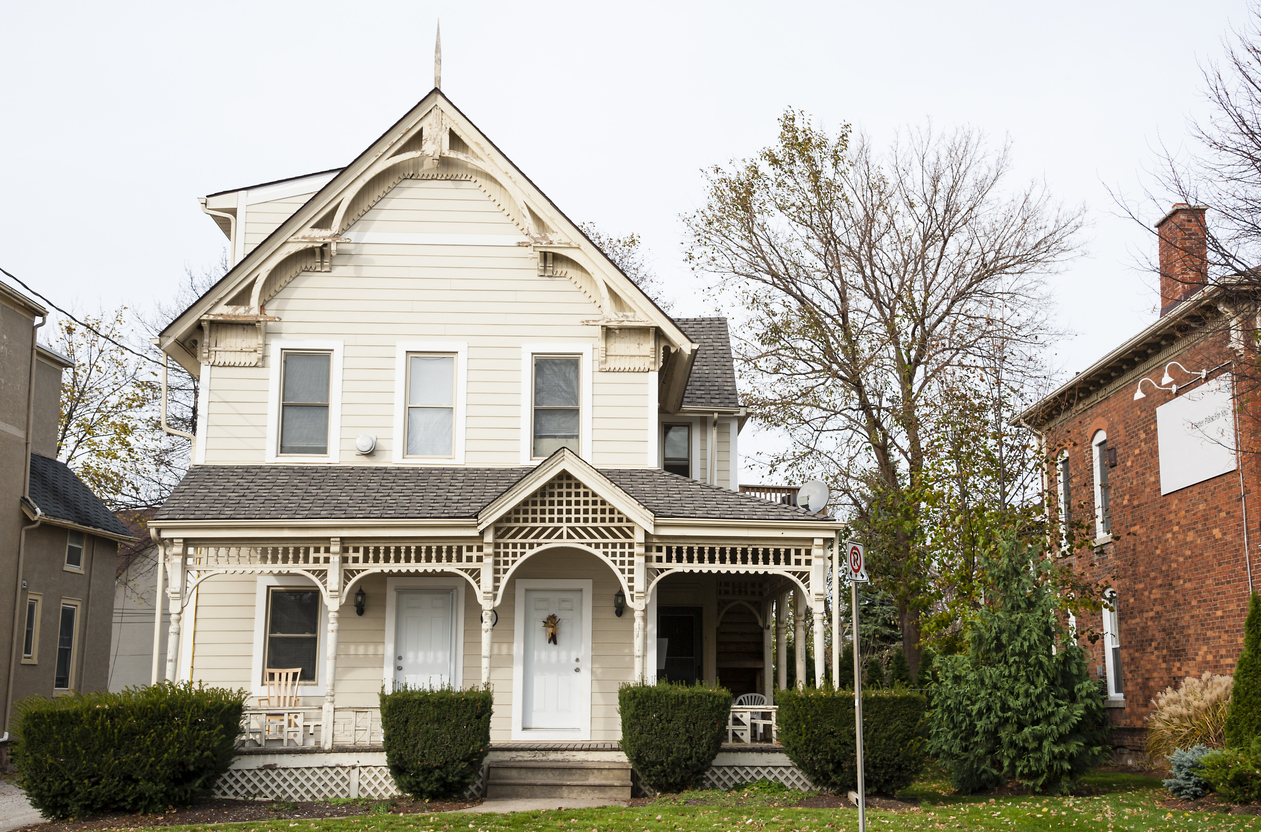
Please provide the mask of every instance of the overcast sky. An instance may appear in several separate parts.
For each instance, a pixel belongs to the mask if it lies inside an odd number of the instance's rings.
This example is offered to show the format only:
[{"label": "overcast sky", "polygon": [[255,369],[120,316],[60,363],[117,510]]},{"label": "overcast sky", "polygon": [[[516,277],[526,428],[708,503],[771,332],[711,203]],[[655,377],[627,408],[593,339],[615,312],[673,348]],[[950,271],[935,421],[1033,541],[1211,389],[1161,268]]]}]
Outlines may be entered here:
[{"label": "overcast sky", "polygon": [[[1247,22],[1244,0],[1113,2],[900,2],[450,3],[409,2],[21,3],[5,0],[0,42],[0,264],[58,303],[80,311],[147,305],[171,295],[186,266],[199,270],[217,262],[226,240],[195,199],[214,192],[346,165],[432,87],[434,24],[442,17],[444,92],[574,220],[597,222],[607,233],[640,233],[682,316],[714,312],[682,261],[682,215],[703,199],[701,168],[752,154],[775,139],[778,114],[799,107],[829,129],[849,121],[883,143],[905,124],[973,125],[997,144],[1010,137],[1019,179],[1041,178],[1067,204],[1085,204],[1091,223],[1083,255],[1054,280],[1057,322],[1076,336],[1059,343],[1054,361],[1070,376],[1156,318],[1155,281],[1135,264],[1155,249],[1147,230],[1120,215],[1106,187],[1139,197],[1162,143],[1176,150],[1186,145],[1187,119],[1206,113],[1200,67],[1222,54],[1222,38]],[[1148,226],[1167,206],[1143,205]]]}]

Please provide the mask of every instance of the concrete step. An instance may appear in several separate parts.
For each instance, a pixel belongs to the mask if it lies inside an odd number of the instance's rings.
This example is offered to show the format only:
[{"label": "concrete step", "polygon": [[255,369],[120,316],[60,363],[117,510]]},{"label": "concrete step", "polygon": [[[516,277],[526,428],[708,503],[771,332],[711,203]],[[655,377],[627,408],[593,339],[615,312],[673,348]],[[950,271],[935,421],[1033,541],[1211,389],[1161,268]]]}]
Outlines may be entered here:
[{"label": "concrete step", "polygon": [[492,763],[488,768],[487,799],[535,798],[604,799],[629,800],[631,793],[631,767],[623,763],[561,761],[513,761]]}]

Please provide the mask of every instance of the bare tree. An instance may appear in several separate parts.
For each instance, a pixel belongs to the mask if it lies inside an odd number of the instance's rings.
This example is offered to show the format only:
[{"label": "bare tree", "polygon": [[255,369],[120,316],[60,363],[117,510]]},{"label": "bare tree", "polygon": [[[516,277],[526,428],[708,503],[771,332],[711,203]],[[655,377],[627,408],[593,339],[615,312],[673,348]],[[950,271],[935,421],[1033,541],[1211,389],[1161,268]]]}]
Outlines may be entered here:
[{"label": "bare tree", "polygon": [[[879,511],[888,534],[871,557],[878,583],[896,599],[905,651],[913,673],[918,670],[921,619],[928,607],[932,565],[921,542],[924,510],[920,500],[930,462],[938,409],[948,404],[947,390],[957,372],[989,365],[996,342],[1011,354],[1037,351],[1047,328],[1044,278],[1072,254],[1083,210],[1062,208],[1036,183],[1009,190],[1009,147],[989,148],[979,134],[963,128],[941,136],[928,127],[908,131],[883,154],[845,125],[834,137],[812,126],[806,115],[789,110],[781,117],[778,143],[749,160],[707,171],[707,205],[685,219],[693,240],[688,253],[695,267],[729,293],[740,318],[737,348],[742,366],[754,380],[746,401],[762,422],[787,431],[792,447],[773,462],[788,472],[822,474],[836,486],[851,513]],[[1014,388],[1034,365],[1028,362],[1005,383]]]},{"label": "bare tree", "polygon": [[660,308],[668,313],[673,305],[662,297],[664,287],[649,263],[647,253],[642,247],[642,241],[638,234],[632,233],[622,237],[618,237],[604,233],[595,223],[587,222],[581,225],[581,231],[629,278],[645,292]]}]

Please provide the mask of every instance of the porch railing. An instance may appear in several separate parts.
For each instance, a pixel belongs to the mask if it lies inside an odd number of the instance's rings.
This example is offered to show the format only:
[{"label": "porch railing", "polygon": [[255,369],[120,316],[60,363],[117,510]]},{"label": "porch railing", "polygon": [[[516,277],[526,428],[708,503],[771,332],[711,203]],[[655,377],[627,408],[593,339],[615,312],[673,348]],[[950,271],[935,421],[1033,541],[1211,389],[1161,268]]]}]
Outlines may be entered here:
[{"label": "porch railing", "polygon": [[739,492],[771,502],[793,506],[797,504],[797,493],[801,490],[799,486],[748,485],[742,483],[739,487]]},{"label": "porch railing", "polygon": [[[298,708],[281,709],[265,708],[247,708],[242,719],[242,734],[237,743],[238,748],[324,747],[325,743],[323,708]],[[378,746],[384,743],[379,708],[338,707],[333,710],[333,745],[337,747],[353,747]]]},{"label": "porch railing", "polygon": [[771,744],[778,743],[777,721],[777,707],[769,705],[752,705],[748,706],[733,706],[729,713],[726,742],[730,744]]}]

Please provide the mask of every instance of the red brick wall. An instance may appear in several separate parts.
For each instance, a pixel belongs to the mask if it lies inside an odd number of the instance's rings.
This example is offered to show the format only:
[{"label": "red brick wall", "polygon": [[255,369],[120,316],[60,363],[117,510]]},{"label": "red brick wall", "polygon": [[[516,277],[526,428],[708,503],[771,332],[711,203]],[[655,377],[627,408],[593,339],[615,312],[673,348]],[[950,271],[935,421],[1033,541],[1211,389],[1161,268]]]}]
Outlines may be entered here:
[{"label": "red brick wall", "polygon": [[[1045,434],[1052,454],[1068,449],[1074,519],[1085,520],[1094,534],[1094,496],[1091,443],[1095,430],[1106,430],[1108,445],[1116,449],[1118,463],[1109,476],[1113,542],[1076,552],[1074,563],[1089,579],[1106,581],[1117,591],[1125,708],[1108,710],[1116,745],[1135,747],[1151,709],[1150,700],[1163,689],[1202,672],[1231,673],[1242,647],[1242,630],[1249,600],[1244,548],[1244,515],[1238,471],[1227,473],[1161,497],[1155,409],[1174,396],[1144,383],[1145,399],[1133,399],[1139,377],[1160,381],[1167,358],[1107,397],[1079,409]],[[1254,583],[1261,590],[1261,570],[1256,562],[1261,536],[1261,461],[1256,457],[1257,414],[1247,412],[1239,417],[1239,431],[1244,440],[1243,464]],[[1195,373],[1234,360],[1224,333],[1217,333],[1174,358]],[[1102,636],[1093,644],[1082,637],[1093,675],[1104,665]],[[1078,632],[1103,632],[1100,614],[1078,615]],[[1173,368],[1174,381],[1189,384],[1190,377]],[[1232,370],[1227,367],[1210,374],[1209,379]]]}]

